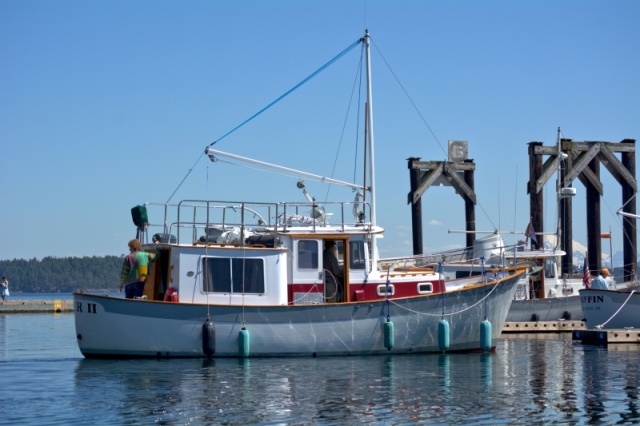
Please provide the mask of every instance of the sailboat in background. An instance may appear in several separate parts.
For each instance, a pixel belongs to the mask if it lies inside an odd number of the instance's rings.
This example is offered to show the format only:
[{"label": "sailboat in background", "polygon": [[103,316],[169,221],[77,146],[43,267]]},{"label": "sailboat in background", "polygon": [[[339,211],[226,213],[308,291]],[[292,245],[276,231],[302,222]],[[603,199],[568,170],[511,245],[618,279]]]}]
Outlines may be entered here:
[{"label": "sailboat in background", "polygon": [[522,276],[518,284],[506,321],[515,322],[573,320],[582,320],[583,316],[578,291],[585,286],[580,276],[562,277],[560,273],[560,261],[565,252],[557,248],[528,249],[525,244],[507,245],[498,231],[477,239],[472,247],[425,255],[417,255],[403,260],[409,265],[428,267],[440,270],[449,289],[456,287],[456,280],[484,274],[491,278],[500,277],[505,268],[512,267],[525,268],[528,272]]}]

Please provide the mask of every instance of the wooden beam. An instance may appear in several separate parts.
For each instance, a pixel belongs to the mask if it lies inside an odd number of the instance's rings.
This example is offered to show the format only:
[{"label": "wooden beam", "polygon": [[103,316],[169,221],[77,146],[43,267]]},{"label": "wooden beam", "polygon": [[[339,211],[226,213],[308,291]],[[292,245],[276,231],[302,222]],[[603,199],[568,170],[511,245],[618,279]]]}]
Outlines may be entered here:
[{"label": "wooden beam", "polygon": [[[412,164],[412,168],[416,169],[427,170],[436,169],[434,168],[442,167],[443,161],[414,161]],[[454,166],[456,170],[461,171],[476,170],[475,163],[471,162],[463,162],[459,163],[455,162],[445,162],[447,163],[456,166]]]},{"label": "wooden beam", "polygon": [[[592,145],[596,144],[607,145],[612,152],[624,153],[635,152],[635,146],[631,144],[625,144],[608,142],[598,141],[580,141],[582,142],[571,141],[571,150],[575,152],[582,152],[589,151]],[[534,150],[534,155],[557,155],[557,146],[536,146]]]},{"label": "wooden beam", "polygon": [[439,177],[443,174],[443,167],[437,167],[426,173],[426,177],[421,177],[419,187],[411,194],[410,192],[409,196],[412,202],[415,203],[420,199],[422,195],[435,181]]},{"label": "wooden beam", "polygon": [[547,182],[552,176],[556,174],[558,169],[558,165],[557,150],[556,150],[553,155],[546,160],[543,166],[543,171],[539,178],[537,179],[536,184],[536,193],[540,193]]},{"label": "wooden beam", "polygon": [[592,159],[595,158],[600,151],[600,144],[593,144],[590,148],[586,153],[583,152],[582,154],[574,156],[573,167],[571,171],[566,176],[563,182],[563,186],[565,186],[573,181],[578,175],[582,173],[584,169],[588,166]]},{"label": "wooden beam", "polygon": [[449,165],[454,163],[445,163],[444,168],[444,172],[445,176],[452,184],[457,191],[465,196],[465,198],[476,204],[476,197],[474,191],[467,184],[464,180],[457,172],[457,167],[452,167]]},{"label": "wooden beam", "polygon": [[602,163],[617,181],[620,184],[626,183],[635,191],[637,191],[637,183],[634,177],[623,165],[613,153],[609,145],[605,145],[603,144],[599,155],[598,156]]},{"label": "wooden beam", "polygon": [[597,191],[602,197],[603,193],[603,186],[598,176],[596,176],[589,166],[591,162],[597,155],[600,151],[600,146],[597,144],[592,146],[592,150],[578,154],[574,152],[571,153],[573,160],[574,168],[568,176],[569,181],[566,178],[562,185],[565,187],[571,184],[577,176],[586,188],[591,187]]},{"label": "wooden beam", "polygon": [[588,151],[592,145],[597,144],[602,146],[606,146],[612,152],[622,153],[627,152],[635,152],[635,147],[632,145],[627,145],[619,143],[608,142],[602,141],[586,141],[576,142],[572,142],[574,151],[580,152],[584,151]]}]

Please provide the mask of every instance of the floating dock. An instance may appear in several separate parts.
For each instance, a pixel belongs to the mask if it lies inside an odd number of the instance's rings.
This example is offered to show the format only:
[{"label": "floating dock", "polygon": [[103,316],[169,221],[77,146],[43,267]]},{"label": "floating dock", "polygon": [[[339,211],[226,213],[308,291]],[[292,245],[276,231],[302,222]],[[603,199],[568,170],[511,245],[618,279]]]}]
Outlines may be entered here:
[{"label": "floating dock", "polygon": [[622,343],[640,343],[640,329],[597,329],[595,330],[577,330],[573,331],[572,338],[575,341],[580,341],[584,344],[599,344]]},{"label": "floating dock", "polygon": [[37,301],[35,300],[31,301],[10,301],[0,302],[0,314],[15,313],[67,313],[72,312],[73,301],[69,300],[45,300]]},{"label": "floating dock", "polygon": [[516,322],[506,322],[503,327],[502,333],[544,333],[573,332],[577,330],[586,330],[586,323],[583,321],[561,320],[555,321],[538,321]]}]

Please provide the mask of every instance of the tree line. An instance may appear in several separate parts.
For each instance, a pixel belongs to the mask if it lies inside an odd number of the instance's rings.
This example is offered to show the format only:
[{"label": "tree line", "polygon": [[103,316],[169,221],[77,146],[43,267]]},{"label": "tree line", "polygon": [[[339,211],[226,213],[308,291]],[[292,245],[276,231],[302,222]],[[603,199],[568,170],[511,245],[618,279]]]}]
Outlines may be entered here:
[{"label": "tree line", "polygon": [[49,292],[60,292],[67,293],[76,290],[117,290],[121,268],[124,256],[106,256],[102,257],[94,256],[92,257],[67,257],[63,258],[51,257],[44,257],[41,261],[35,258],[28,260],[23,259],[5,260],[0,260],[0,275],[8,278],[11,292],[26,292],[30,293]]},{"label": "tree line", "polygon": [[[118,256],[68,257],[63,258],[51,257],[44,257],[41,261],[35,258],[28,260],[21,259],[7,260],[0,260],[0,276],[5,276],[9,280],[11,292],[39,293],[61,292],[68,293],[77,290],[117,290],[122,263],[125,255]],[[614,268],[614,273],[618,282],[622,282],[621,270]],[[640,262],[637,269],[640,271]]]}]

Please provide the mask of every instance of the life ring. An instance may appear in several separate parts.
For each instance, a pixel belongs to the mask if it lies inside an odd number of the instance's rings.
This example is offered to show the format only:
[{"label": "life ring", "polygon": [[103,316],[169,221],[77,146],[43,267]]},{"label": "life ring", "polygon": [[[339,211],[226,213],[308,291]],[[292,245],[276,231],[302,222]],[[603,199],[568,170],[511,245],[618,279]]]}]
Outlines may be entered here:
[{"label": "life ring", "polygon": [[165,293],[164,297],[164,301],[172,302],[176,303],[179,301],[178,297],[178,293],[176,289],[173,287],[169,287]]}]

